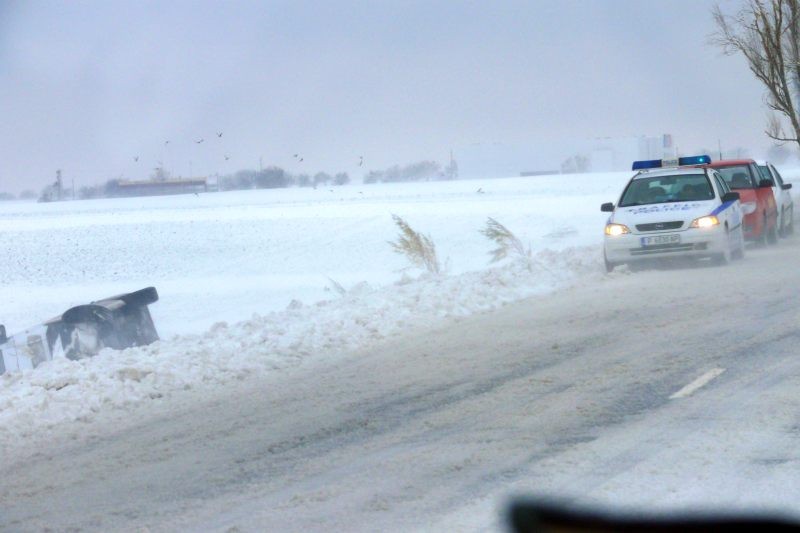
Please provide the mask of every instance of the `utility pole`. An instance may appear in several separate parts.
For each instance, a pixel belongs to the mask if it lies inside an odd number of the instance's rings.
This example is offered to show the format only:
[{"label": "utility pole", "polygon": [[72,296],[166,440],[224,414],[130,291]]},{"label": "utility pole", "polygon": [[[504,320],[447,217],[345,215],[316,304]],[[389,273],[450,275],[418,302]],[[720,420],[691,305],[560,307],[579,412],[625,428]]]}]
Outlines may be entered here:
[{"label": "utility pole", "polygon": [[56,173],[56,192],[57,200],[61,201],[63,198],[63,187],[62,172],[59,168]]},{"label": "utility pole", "polygon": [[454,157],[452,148],[451,147],[450,152],[449,164],[445,172],[447,179],[451,180],[456,178],[455,173],[454,161]]},{"label": "utility pole", "polygon": [[719,158],[720,160],[724,159],[722,157],[721,142],[721,141],[718,137],[718,148]]}]

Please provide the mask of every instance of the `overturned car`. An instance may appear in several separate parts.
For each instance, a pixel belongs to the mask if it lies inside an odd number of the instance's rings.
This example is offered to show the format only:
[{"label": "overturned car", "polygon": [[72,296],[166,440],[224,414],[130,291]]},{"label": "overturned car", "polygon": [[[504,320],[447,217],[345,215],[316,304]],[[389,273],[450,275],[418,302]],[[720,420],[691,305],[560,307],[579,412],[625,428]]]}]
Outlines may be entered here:
[{"label": "overturned car", "polygon": [[61,315],[8,338],[4,326],[0,325],[0,374],[34,368],[43,362],[62,357],[74,360],[95,355],[103,348],[121,349],[149,344],[159,339],[147,305],[158,301],[158,293],[153,286],[133,292],[114,296],[90,303],[70,308]]}]

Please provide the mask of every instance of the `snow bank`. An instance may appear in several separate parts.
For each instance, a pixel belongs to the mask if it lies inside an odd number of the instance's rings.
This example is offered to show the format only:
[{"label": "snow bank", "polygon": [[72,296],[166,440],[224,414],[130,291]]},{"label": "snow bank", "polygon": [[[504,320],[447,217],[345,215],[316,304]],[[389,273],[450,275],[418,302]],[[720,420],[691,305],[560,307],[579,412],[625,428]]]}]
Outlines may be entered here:
[{"label": "snow bank", "polygon": [[284,311],[274,312],[232,325],[218,323],[201,335],[180,336],[144,347],[121,351],[105,350],[94,358],[75,361],[61,359],[46,363],[34,370],[0,376],[0,446],[6,447],[15,440],[31,436],[44,437],[65,421],[92,421],[101,411],[127,408],[153,399],[169,397],[183,390],[214,386],[248,378],[297,364],[307,358],[332,356],[365,348],[381,340],[409,329],[429,326],[441,318],[465,316],[494,309],[507,303],[552,290],[582,276],[600,275],[602,268],[598,246],[539,252],[536,258],[547,270],[538,267],[531,272],[517,261],[486,270],[450,276],[424,276],[377,288],[361,282],[335,298],[307,306],[295,300]]}]

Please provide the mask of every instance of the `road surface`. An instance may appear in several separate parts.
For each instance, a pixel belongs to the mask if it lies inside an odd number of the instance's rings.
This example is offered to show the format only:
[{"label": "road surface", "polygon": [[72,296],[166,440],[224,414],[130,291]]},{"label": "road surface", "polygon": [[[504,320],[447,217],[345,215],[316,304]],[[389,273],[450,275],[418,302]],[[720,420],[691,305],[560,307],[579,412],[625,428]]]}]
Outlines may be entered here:
[{"label": "road surface", "polygon": [[500,311],[436,324],[426,331],[412,331],[366,352],[313,361],[197,399],[135,410],[117,425],[99,420],[53,444],[37,444],[0,470],[0,528],[7,530],[171,531],[494,530],[502,527],[502,509],[512,494],[534,494],[666,509],[716,504],[727,508],[794,509],[800,497],[800,238],[791,238],[772,248],[749,250],[745,260],[723,267],[680,268],[617,274],[507,306]]}]

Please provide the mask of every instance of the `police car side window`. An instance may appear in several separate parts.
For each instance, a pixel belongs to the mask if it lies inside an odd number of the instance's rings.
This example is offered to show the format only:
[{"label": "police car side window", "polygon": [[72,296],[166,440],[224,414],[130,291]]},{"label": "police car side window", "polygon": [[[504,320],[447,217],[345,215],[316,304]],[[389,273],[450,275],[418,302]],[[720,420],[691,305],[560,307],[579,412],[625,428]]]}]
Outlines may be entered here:
[{"label": "police car side window", "polygon": [[729,190],[724,180],[720,178],[719,174],[714,173],[714,178],[716,182],[720,197],[724,196]]}]

